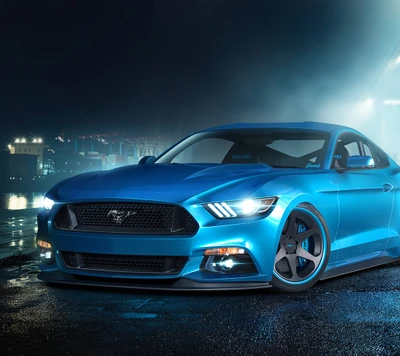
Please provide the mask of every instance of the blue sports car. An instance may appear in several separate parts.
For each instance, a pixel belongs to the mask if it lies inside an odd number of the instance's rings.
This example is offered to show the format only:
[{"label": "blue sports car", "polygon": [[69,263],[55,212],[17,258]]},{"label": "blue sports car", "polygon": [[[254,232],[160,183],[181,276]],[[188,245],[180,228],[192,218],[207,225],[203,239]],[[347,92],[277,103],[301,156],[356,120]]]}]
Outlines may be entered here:
[{"label": "blue sports car", "polygon": [[316,122],[297,123],[241,123],[205,129],[188,136],[157,157],[144,156],[138,164],[110,170],[82,174],[57,183],[46,195],[43,209],[38,216],[37,243],[41,258],[39,278],[47,282],[153,289],[200,290],[271,288],[293,293],[305,290],[320,280],[395,261],[400,258],[400,167],[376,145],[360,133],[348,127]]}]

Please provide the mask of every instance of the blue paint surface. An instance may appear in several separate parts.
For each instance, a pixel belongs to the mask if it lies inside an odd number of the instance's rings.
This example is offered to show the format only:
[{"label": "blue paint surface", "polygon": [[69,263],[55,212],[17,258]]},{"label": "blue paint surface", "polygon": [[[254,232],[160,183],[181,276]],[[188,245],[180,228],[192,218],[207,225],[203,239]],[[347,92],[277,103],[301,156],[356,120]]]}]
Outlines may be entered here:
[{"label": "blue paint surface", "polygon": [[[246,164],[246,158],[239,156],[242,163],[228,164],[219,163],[149,164],[128,166],[108,171],[86,173],[66,180],[53,187],[46,195],[56,202],[51,211],[42,211],[38,216],[38,238],[51,243],[56,257],[53,265],[40,264],[44,280],[47,272],[61,271],[65,275],[143,280],[178,279],[183,277],[194,282],[272,282],[275,258],[283,227],[290,213],[300,204],[306,203],[312,205],[323,217],[331,241],[328,269],[346,266],[372,257],[390,256],[395,258],[400,256],[400,220],[399,177],[400,167],[388,157],[388,164],[382,167],[339,171],[331,168],[331,163],[339,156],[335,152],[336,144],[343,134],[358,135],[360,139],[371,142],[355,130],[337,125],[307,122],[303,123],[260,124],[237,124],[202,130],[201,134],[248,130],[270,133],[272,129],[287,130],[298,130],[299,135],[318,132],[328,138],[318,162],[306,163],[303,168],[275,167],[265,164]],[[82,202],[135,202],[173,205],[181,208],[192,216],[200,228],[193,236],[137,234],[122,234],[101,232],[63,231],[55,228],[54,219],[60,208],[66,204],[78,204]],[[68,251],[93,254],[151,256],[185,256],[188,260],[179,274],[146,274],[76,269],[67,268],[58,251]],[[254,263],[257,273],[223,274],[210,274],[199,271],[205,250],[220,247],[233,247],[245,250]],[[277,197],[276,203],[265,214],[225,219],[214,216],[205,208],[206,204],[266,198]],[[385,184],[394,189],[383,190]],[[99,216],[100,221],[107,216]]]}]

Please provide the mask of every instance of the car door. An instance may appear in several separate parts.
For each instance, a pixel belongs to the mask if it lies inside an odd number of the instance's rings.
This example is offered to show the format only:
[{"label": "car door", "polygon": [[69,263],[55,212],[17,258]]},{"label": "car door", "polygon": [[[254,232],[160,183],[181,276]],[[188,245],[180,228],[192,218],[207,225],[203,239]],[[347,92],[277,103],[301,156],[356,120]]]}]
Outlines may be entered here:
[{"label": "car door", "polygon": [[[338,196],[339,202],[339,220],[336,239],[337,249],[337,262],[351,262],[375,256],[384,250],[389,240],[389,225],[393,207],[394,186],[385,172],[385,167],[380,164],[373,168],[355,169],[348,169],[338,168],[335,176],[335,180],[339,190]],[[332,163],[332,169],[340,156],[342,160],[347,150],[348,156],[359,155],[373,155],[371,151],[372,147],[366,139],[353,133],[348,133],[341,136],[337,141]]]}]

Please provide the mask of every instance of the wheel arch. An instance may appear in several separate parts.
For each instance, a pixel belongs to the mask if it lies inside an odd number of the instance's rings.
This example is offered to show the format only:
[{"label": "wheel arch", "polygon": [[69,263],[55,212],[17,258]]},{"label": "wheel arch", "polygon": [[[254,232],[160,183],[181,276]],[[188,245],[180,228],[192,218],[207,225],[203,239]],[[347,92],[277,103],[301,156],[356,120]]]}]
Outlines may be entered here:
[{"label": "wheel arch", "polygon": [[308,207],[317,212],[318,216],[322,221],[324,223],[332,243],[335,241],[336,231],[336,227],[338,222],[338,218],[334,213],[331,219],[324,213],[324,209],[321,207],[324,201],[319,201],[310,194],[299,194],[290,201],[287,205],[285,212],[282,217],[282,220],[280,225],[280,229],[282,229],[288,217],[293,210],[298,207]]}]

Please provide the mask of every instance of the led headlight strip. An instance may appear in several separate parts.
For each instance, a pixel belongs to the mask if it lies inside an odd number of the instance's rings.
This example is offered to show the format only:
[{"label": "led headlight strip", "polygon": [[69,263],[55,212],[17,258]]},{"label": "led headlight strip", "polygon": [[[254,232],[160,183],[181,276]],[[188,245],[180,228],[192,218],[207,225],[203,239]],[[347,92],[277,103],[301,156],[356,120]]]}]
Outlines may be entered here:
[{"label": "led headlight strip", "polygon": [[219,202],[204,204],[203,206],[215,217],[219,219],[225,219],[251,216],[263,214],[267,212],[275,203],[277,200],[276,196],[271,198],[249,199],[234,201]]}]

